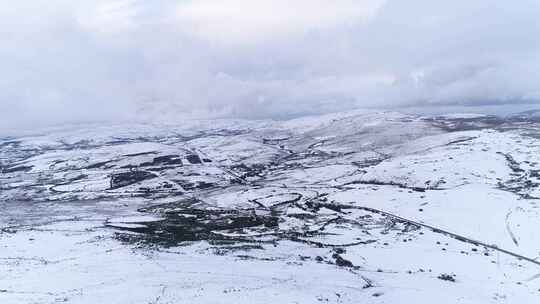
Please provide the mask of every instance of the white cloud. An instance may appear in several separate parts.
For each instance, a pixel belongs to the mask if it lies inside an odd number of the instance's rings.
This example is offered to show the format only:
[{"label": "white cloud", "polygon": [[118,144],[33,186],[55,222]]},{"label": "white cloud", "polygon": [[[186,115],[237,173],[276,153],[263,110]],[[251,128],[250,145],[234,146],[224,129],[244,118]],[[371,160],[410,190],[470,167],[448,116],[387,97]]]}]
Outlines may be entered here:
[{"label": "white cloud", "polygon": [[56,122],[110,119],[138,119],[149,114],[161,120],[164,112],[174,118],[185,115],[264,117],[283,117],[297,114],[349,109],[353,107],[395,107],[405,105],[432,104],[436,105],[502,103],[539,100],[540,54],[539,0],[522,0],[517,4],[506,0],[450,1],[415,0],[360,1],[340,0],[244,0],[79,0],[0,0],[0,77],[0,128],[46,124]]},{"label": "white cloud", "polygon": [[91,31],[106,34],[112,34],[122,32],[135,30],[138,25],[138,17],[144,8],[138,1],[132,0],[110,0],[108,1],[98,0],[93,3],[82,3],[77,11],[77,20],[82,26]]},{"label": "white cloud", "polygon": [[291,35],[302,34],[312,31],[324,30],[345,25],[354,25],[364,22],[375,14],[385,0],[260,0],[256,1],[250,0],[192,0],[186,3],[179,3],[177,9],[177,20],[184,29],[211,40],[228,43],[249,43],[282,38],[283,35]]}]

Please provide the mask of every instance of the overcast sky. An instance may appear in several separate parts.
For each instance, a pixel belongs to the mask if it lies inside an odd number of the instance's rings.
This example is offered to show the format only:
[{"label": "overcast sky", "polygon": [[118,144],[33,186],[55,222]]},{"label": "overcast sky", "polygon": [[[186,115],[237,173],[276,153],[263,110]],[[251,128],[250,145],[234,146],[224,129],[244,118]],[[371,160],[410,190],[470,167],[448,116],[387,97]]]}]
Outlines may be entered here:
[{"label": "overcast sky", "polygon": [[141,119],[171,119],[189,116],[202,117],[289,117],[302,114],[344,110],[359,107],[399,108],[405,106],[511,104],[536,102],[540,96],[540,0],[474,0],[248,0],[0,0],[0,128],[36,127],[43,124],[79,121]]}]

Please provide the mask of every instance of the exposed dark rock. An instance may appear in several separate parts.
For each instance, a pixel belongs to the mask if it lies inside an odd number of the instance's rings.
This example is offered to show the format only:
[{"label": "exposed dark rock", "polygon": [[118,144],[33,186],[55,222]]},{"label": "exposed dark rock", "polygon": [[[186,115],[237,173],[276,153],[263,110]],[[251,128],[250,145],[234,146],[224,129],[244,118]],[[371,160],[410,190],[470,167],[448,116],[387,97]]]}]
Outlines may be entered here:
[{"label": "exposed dark rock", "polygon": [[186,158],[191,164],[201,164],[202,162],[201,158],[198,155],[194,154],[189,154],[191,155],[187,155]]},{"label": "exposed dark rock", "polygon": [[280,145],[281,143],[282,142],[287,140],[290,138],[263,138],[263,144],[276,145]]},{"label": "exposed dark rock", "polygon": [[3,173],[8,173],[23,172],[27,172],[31,170],[32,170],[33,166],[17,166],[13,167],[8,167],[4,168],[0,167],[0,172]]},{"label": "exposed dark rock", "polygon": [[142,171],[134,170],[134,171],[112,174],[110,182],[110,189],[116,189],[130,185],[145,180],[157,177],[157,175],[146,171]]},{"label": "exposed dark rock", "polygon": [[336,265],[337,265],[341,267],[354,267],[354,264],[350,261],[343,258],[340,254],[336,253],[331,256],[335,259]]},{"label": "exposed dark rock", "polygon": [[127,157],[132,157],[148,155],[157,154],[157,152],[152,151],[150,152],[143,152],[139,153],[129,154],[123,155]]},{"label": "exposed dark rock", "polygon": [[263,164],[253,164],[248,166],[248,165],[242,163],[237,165],[231,166],[231,170],[239,174],[242,179],[253,177],[259,177],[264,176],[264,172],[267,170],[267,166]]},{"label": "exposed dark rock", "polygon": [[154,158],[152,162],[147,162],[140,164],[140,166],[145,167],[150,166],[179,165],[183,165],[182,160],[180,156],[178,155],[164,155],[166,156],[161,156]]},{"label": "exposed dark rock", "polygon": [[446,281],[454,282],[456,281],[455,276],[456,275],[442,274],[438,276],[438,279]]},{"label": "exposed dark rock", "polygon": [[192,190],[203,189],[207,189],[216,186],[214,183],[205,182],[205,181],[192,182],[184,180],[173,180],[184,189],[188,191]]},{"label": "exposed dark rock", "polygon": [[85,169],[97,169],[107,167],[105,166],[113,161],[105,161],[101,162],[95,163],[86,167]]}]

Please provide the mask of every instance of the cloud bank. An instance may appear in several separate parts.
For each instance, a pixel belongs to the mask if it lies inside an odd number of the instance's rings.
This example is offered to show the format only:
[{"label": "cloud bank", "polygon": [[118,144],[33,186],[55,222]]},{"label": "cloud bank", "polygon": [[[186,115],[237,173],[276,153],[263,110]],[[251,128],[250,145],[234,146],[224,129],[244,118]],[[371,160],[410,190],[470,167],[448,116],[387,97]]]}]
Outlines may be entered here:
[{"label": "cloud bank", "polygon": [[532,103],[540,101],[540,23],[536,20],[540,14],[540,1],[523,0],[518,3],[500,0],[455,1],[399,0],[160,0],[148,1],[126,0],[24,0],[16,1],[0,0],[0,67],[0,129],[39,126],[45,124],[94,120],[180,119],[187,116],[218,117],[287,117],[296,115],[343,110],[359,107],[388,107],[439,105],[466,105]]}]

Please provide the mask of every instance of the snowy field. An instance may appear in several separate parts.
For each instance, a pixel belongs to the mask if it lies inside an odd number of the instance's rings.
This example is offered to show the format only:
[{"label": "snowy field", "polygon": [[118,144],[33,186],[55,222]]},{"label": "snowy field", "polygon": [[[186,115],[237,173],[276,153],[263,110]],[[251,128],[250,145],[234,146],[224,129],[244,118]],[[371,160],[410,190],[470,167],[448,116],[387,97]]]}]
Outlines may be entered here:
[{"label": "snowy field", "polygon": [[388,112],[358,111],[290,120],[285,122],[228,120],[186,122],[181,125],[90,125],[51,129],[30,135],[0,138],[0,304],[23,303],[409,303],[418,304],[482,303],[540,304],[540,121],[534,112],[504,117],[464,114],[424,117]]}]

